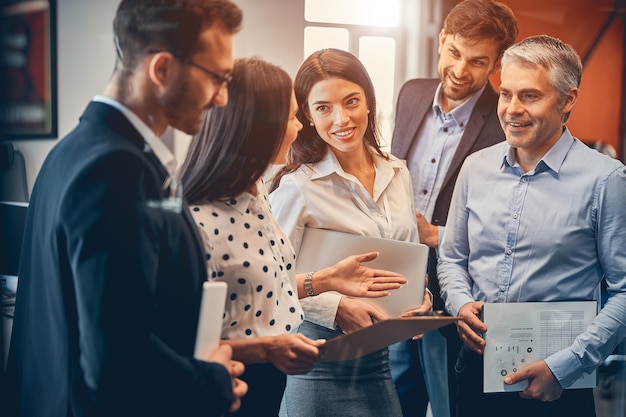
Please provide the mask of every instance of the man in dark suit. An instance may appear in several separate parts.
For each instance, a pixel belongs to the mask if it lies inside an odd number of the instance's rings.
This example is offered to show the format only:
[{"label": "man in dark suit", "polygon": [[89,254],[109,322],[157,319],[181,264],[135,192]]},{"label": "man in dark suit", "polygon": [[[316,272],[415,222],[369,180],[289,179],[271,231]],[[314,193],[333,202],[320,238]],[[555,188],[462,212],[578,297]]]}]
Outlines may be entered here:
[{"label": "man in dark suit", "polygon": [[103,94],[89,103],[77,127],[55,146],[44,162],[33,189],[26,224],[6,381],[1,402],[3,416],[217,416],[236,409],[247,388],[237,377],[243,372],[243,364],[232,360],[229,346],[220,347],[204,361],[193,358],[202,284],[208,278],[198,233],[181,197],[183,191],[173,178],[173,156],[159,138],[169,125],[191,135],[198,131],[203,113],[212,106],[227,103],[227,85],[233,64],[231,40],[240,27],[242,16],[239,8],[227,0],[123,0],[119,5],[113,25],[117,55],[115,71]]},{"label": "man in dark suit", "polygon": [[[504,136],[496,112],[498,95],[489,83],[489,77],[498,71],[502,54],[517,38],[517,21],[508,7],[492,0],[465,0],[453,8],[447,16],[439,36],[438,79],[416,79],[407,81],[400,91],[396,109],[396,117],[391,150],[395,156],[406,160],[413,180],[416,212],[420,241],[431,248],[428,267],[429,287],[434,296],[433,304],[434,310],[443,310],[436,270],[439,239],[445,226],[454,185],[464,159],[473,152],[504,140]],[[453,324],[435,332],[428,332],[420,341],[405,341],[390,347],[391,369],[405,415],[424,415],[429,400],[434,417],[455,416],[455,388],[454,365],[461,343]]]}]

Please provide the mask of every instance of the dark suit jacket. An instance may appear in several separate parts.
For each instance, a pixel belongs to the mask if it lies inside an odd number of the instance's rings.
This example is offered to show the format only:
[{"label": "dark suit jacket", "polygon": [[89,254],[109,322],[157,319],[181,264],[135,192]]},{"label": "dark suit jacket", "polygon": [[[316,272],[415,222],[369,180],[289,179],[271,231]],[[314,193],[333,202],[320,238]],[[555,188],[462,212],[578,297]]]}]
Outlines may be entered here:
[{"label": "dark suit jacket", "polygon": [[[439,226],[445,226],[455,183],[462,164],[467,156],[476,151],[500,142],[505,139],[496,111],[498,95],[489,83],[476,103],[457,149],[436,200],[433,216],[430,220],[432,224]],[[418,140],[417,133],[426,116],[431,114],[435,92],[440,81],[439,79],[413,79],[404,84],[399,94],[396,110],[396,115],[391,150],[394,155],[401,159],[406,159],[414,142]],[[436,272],[436,264],[437,260],[435,250],[431,249],[428,268],[429,286],[434,296],[434,310],[444,310],[444,304],[441,298],[439,285]]]},{"label": "dark suit jacket", "polygon": [[103,103],[91,102],[82,116],[79,125],[50,152],[36,180],[30,203],[24,237],[12,337],[2,407],[4,416],[203,416],[224,414],[233,398],[230,376],[222,365],[192,360],[202,284],[206,279],[204,255],[196,228],[185,208],[179,213],[151,206],[149,201],[159,201],[163,195],[162,185],[166,176],[165,169],[151,151],[145,150],[143,138],[119,111]]}]

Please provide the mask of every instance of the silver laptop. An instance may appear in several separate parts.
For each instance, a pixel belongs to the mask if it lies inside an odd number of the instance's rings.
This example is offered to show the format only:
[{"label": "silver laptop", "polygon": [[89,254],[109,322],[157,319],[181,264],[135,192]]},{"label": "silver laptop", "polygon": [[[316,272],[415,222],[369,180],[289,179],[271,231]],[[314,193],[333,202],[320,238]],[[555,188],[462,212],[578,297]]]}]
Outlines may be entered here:
[{"label": "silver laptop", "polygon": [[409,309],[418,307],[422,304],[425,287],[425,279],[429,248],[423,244],[385,239],[314,228],[306,228],[296,262],[296,273],[305,273],[312,270],[317,270],[333,265],[337,262],[349,256],[370,252],[379,252],[378,258],[363,265],[374,268],[392,271],[403,274],[409,281],[399,289],[392,290],[390,296],[379,298],[363,298],[391,317],[398,316]]}]

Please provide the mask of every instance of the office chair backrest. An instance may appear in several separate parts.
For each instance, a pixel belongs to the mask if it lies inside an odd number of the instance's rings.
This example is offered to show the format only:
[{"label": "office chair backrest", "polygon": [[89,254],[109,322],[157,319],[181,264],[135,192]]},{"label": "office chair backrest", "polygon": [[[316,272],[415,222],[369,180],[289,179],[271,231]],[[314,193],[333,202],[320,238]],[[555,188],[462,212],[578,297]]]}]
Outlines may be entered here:
[{"label": "office chair backrest", "polygon": [[26,172],[26,168],[24,156],[19,150],[15,149],[12,143],[0,143],[0,201],[25,202],[29,202],[29,196]]}]

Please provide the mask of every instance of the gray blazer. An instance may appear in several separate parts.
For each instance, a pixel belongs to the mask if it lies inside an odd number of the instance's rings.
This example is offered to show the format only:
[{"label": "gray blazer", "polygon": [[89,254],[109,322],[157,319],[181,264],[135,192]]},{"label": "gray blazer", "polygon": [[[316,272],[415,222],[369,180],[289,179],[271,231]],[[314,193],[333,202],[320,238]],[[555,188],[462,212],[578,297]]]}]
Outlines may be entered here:
[{"label": "gray blazer", "polygon": [[[436,201],[431,223],[438,226],[445,226],[455,183],[462,164],[467,156],[476,151],[487,147],[504,140],[505,138],[497,116],[497,105],[498,95],[489,83],[479,98],[473,110],[460,142],[447,173]],[[426,115],[430,114],[436,89],[439,84],[440,79],[414,79],[406,82],[400,91],[396,109],[395,127],[393,133],[391,153],[401,159],[406,159],[414,141],[418,140],[417,133]],[[445,309],[440,294],[436,271],[436,252],[431,250],[428,269],[429,279],[429,286],[435,297],[434,304],[435,309]]]}]

